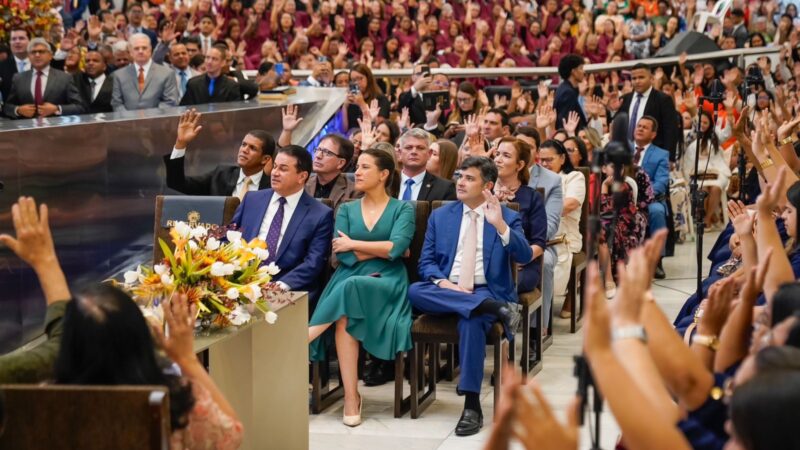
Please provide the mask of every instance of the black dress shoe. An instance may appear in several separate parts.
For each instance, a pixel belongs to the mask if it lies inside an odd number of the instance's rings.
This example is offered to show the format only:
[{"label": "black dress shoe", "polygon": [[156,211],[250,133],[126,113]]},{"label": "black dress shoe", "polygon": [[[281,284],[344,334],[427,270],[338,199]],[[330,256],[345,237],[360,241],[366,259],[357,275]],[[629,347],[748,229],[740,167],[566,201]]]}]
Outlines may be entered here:
[{"label": "black dress shoe", "polygon": [[[538,347],[538,342],[536,338],[536,333],[542,332],[536,328],[531,328],[530,333],[532,334],[529,338],[529,344],[528,367],[530,368],[534,367],[539,361],[537,353]],[[526,355],[522,355],[523,359]],[[520,363],[522,366],[522,359]]]},{"label": "black dress shoe", "polygon": [[390,381],[393,381],[395,376],[394,371],[394,361],[385,361],[375,359],[372,364],[374,368],[364,376],[364,384],[369,387],[382,385]]},{"label": "black dress shoe", "polygon": [[455,430],[455,434],[458,436],[470,436],[478,433],[481,429],[483,425],[483,418],[482,413],[471,409],[464,409]]},{"label": "black dress shoe", "polygon": [[502,322],[506,336],[509,341],[513,340],[514,335],[521,320],[521,315],[518,310],[516,305],[511,304],[502,307],[498,312],[498,319]]},{"label": "black dress shoe", "polygon": [[666,278],[666,274],[660,264],[656,269],[654,275],[655,279],[660,279],[658,280],[664,279]]}]

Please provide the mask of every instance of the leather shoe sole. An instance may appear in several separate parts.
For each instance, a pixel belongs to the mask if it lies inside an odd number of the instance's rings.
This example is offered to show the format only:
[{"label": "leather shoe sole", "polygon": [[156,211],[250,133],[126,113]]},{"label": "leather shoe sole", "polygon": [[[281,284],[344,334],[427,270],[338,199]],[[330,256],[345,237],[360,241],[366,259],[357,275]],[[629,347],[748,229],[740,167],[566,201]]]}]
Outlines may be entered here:
[{"label": "leather shoe sole", "polygon": [[505,329],[506,336],[509,340],[513,340],[513,338],[521,320],[521,315],[514,305],[505,306],[500,309],[500,314],[499,318],[502,322]]}]

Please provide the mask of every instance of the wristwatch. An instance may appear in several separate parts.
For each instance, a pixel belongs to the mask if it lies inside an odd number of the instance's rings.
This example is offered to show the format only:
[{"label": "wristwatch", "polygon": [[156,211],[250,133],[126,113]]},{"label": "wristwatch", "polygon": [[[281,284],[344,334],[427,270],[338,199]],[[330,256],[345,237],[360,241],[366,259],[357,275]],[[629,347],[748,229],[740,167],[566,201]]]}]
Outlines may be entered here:
[{"label": "wristwatch", "polygon": [[797,141],[797,138],[795,136],[791,135],[790,135],[780,141],[780,145],[783,146],[783,145],[792,144]]},{"label": "wristwatch", "polygon": [[612,340],[615,341],[629,339],[637,339],[644,343],[647,343],[647,338],[645,330],[643,326],[639,325],[630,325],[632,326],[627,326],[616,328],[612,330]]},{"label": "wristwatch", "polygon": [[695,343],[704,346],[708,348],[712,351],[717,351],[719,346],[719,340],[717,336],[711,335],[707,335],[695,334],[692,339],[692,343]]}]

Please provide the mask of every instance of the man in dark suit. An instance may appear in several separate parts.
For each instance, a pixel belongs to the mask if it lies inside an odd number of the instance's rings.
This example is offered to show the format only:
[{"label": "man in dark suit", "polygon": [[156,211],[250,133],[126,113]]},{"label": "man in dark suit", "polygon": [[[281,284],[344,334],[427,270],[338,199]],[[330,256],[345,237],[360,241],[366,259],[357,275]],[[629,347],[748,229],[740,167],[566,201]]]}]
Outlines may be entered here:
[{"label": "man in dark suit", "polygon": [[399,102],[398,109],[409,108],[409,116],[411,124],[421,125],[426,123],[427,121],[423,98],[423,92],[428,91],[432,83],[433,78],[430,72],[430,67],[426,64],[418,64],[414,66],[411,80],[413,84],[410,90],[402,93],[399,98]]},{"label": "man in dark suit", "polygon": [[10,36],[10,47],[13,57],[9,57],[4,61],[0,62],[0,91],[3,99],[7,99],[11,90],[13,76],[17,73],[23,72],[31,69],[30,60],[27,52],[27,48],[30,41],[30,37],[27,30],[23,29],[12,29]]},{"label": "man in dark suit", "polygon": [[314,172],[309,178],[305,186],[305,191],[314,198],[323,198],[331,200],[334,211],[340,203],[353,197],[354,193],[354,183],[342,172],[352,158],[354,151],[354,145],[347,139],[337,134],[327,134],[319,143],[314,151],[313,168]]},{"label": "man in dark suit", "polygon": [[620,111],[627,113],[629,118],[629,140],[634,142],[634,133],[639,119],[646,115],[654,118],[657,123],[657,133],[652,143],[656,146],[669,152],[669,160],[675,162],[678,139],[683,136],[678,124],[675,106],[671,97],[657,90],[652,87],[652,76],[649,68],[646,64],[639,63],[634,66],[631,72],[631,79],[634,92],[624,95]]},{"label": "man in dark suit", "polygon": [[418,268],[421,281],[409,286],[408,297],[413,307],[426,314],[458,315],[459,347],[461,371],[457,392],[466,396],[464,410],[454,432],[459,436],[469,436],[479,432],[484,423],[479,398],[484,369],[486,334],[497,320],[501,321],[508,336],[511,340],[520,315],[509,304],[517,301],[516,287],[513,278],[514,264],[528,264],[534,256],[524,234],[519,214],[505,207],[490,193],[498,176],[497,168],[490,159],[483,157],[469,157],[461,164],[458,185],[458,201],[434,210],[429,220]]},{"label": "man in dark suit", "polygon": [[401,174],[401,183],[398,198],[403,200],[431,201],[440,200],[456,200],[456,194],[455,185],[452,181],[443,179],[427,172],[426,165],[432,153],[430,148],[431,140],[430,134],[422,129],[412,128],[404,133],[399,139],[400,153],[400,159],[403,165],[403,170]]},{"label": "man in dark suit", "polygon": [[142,3],[135,2],[128,4],[127,13],[128,23],[127,34],[129,37],[139,33],[147,35],[151,43],[151,48],[155,48],[158,43],[158,38],[155,32],[147,28],[143,24],[144,14],[144,10],[141,4]]},{"label": "man in dark suit", "polygon": [[28,48],[32,69],[15,75],[12,81],[12,86],[2,110],[6,116],[15,119],[38,117],[47,117],[57,115],[74,115],[85,112],[85,107],[72,76],[49,66],[53,56],[50,45],[42,38],[35,38],[30,41]]},{"label": "man in dark suit", "polygon": [[111,99],[113,84],[111,77],[106,76],[107,64],[101,53],[97,51],[91,50],[86,53],[85,60],[85,72],[81,73],[75,73],[74,78],[76,83],[84,104],[87,105],[87,112],[92,114],[99,113],[112,112]]},{"label": "man in dark suit", "polygon": [[205,65],[206,73],[191,79],[187,82],[186,92],[180,102],[180,106],[237,101],[241,99],[238,83],[223,75],[222,70],[226,60],[227,50],[222,47],[214,46],[205,54]]},{"label": "man in dark suit", "polygon": [[579,102],[580,93],[579,95],[578,84],[584,79],[583,58],[578,55],[572,54],[568,54],[561,59],[558,67],[558,71],[562,81],[559,85],[556,91],[554,103],[554,107],[557,113],[556,128],[561,128],[568,119],[570,112],[577,112],[579,119],[577,130],[581,130],[588,124],[582,107]]},{"label": "man in dark suit", "polygon": [[334,222],[332,210],[303,191],[312,167],[311,155],[302,147],[291,145],[278,150],[271,178],[271,189],[248,193],[237,210],[232,221],[242,233],[242,237],[247,240],[258,238],[265,240],[270,254],[267,263],[274,261],[281,270],[274,278],[285,290],[308,291],[311,310],[318,299],[323,287],[321,278],[330,258]]},{"label": "man in dark suit", "polygon": [[202,127],[198,125],[201,114],[190,108],[180,118],[175,146],[171,154],[164,156],[167,173],[167,187],[189,195],[236,196],[242,199],[247,192],[266,189],[270,186],[270,177],[265,172],[265,167],[272,162],[275,146],[274,140],[266,131],[252,130],[244,137],[238,151],[237,165],[218,166],[204,175],[193,177],[186,177],[184,171],[185,154],[189,143],[195,139]]}]

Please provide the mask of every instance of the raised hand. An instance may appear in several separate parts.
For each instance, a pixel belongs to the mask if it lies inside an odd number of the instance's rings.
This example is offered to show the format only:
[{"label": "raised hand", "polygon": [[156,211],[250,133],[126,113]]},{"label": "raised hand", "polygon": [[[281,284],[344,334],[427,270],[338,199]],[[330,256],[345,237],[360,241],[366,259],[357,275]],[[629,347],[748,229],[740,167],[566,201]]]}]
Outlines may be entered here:
[{"label": "raised hand", "polygon": [[719,283],[713,284],[709,290],[709,295],[697,328],[699,334],[718,336],[727,319],[731,309],[731,303],[734,297],[735,278],[731,278],[722,279]]},{"label": "raised hand", "polygon": [[773,183],[769,184],[767,188],[761,193],[757,199],[757,205],[760,212],[771,214],[775,209],[779,203],[781,195],[783,195],[783,187],[786,177],[786,167],[784,166],[779,169],[777,177]]},{"label": "raised hand", "polygon": [[497,197],[492,192],[487,189],[484,189],[483,194],[485,200],[484,211],[486,220],[497,229],[498,232],[502,234],[506,231],[507,227],[502,215],[502,208]]},{"label": "raised hand", "polygon": [[741,237],[748,236],[752,236],[754,228],[754,219],[749,214],[745,213],[746,214],[741,214],[732,219],[732,221],[736,235]]},{"label": "raised hand", "polygon": [[283,130],[288,131],[292,131],[296,129],[298,125],[302,122],[303,118],[299,117],[299,109],[297,105],[286,105],[288,106],[282,110],[282,124]]},{"label": "raised hand", "polygon": [[431,111],[426,111],[426,124],[429,129],[435,126],[441,117],[442,113],[441,105],[437,102],[435,109]]},{"label": "raised hand", "polygon": [[604,287],[602,284],[598,267],[597,262],[592,261],[587,268],[585,291],[587,302],[587,314],[584,332],[584,350],[590,360],[600,354],[611,350],[611,338],[610,319]]},{"label": "raised hand", "polygon": [[536,124],[537,128],[541,129],[545,129],[555,123],[557,115],[555,110],[551,105],[545,104],[539,108],[536,117]]},{"label": "raised hand", "polygon": [[465,129],[465,133],[467,138],[471,138],[477,136],[480,132],[480,127],[476,115],[472,114],[466,117],[464,123]]},{"label": "raised hand", "polygon": [[161,32],[160,37],[163,43],[169,43],[176,39],[177,35],[174,22],[169,21],[164,27]]},{"label": "raised hand", "polygon": [[729,200],[727,205],[729,216],[732,220],[743,214],[747,214],[747,209],[745,204],[739,200]]},{"label": "raised hand", "polygon": [[799,123],[800,125],[800,117],[793,118],[795,119],[785,121],[780,125],[777,131],[777,136],[779,140],[783,139],[791,135],[794,130]]},{"label": "raised hand", "polygon": [[527,449],[554,450],[573,450],[579,447],[579,424],[580,400],[577,396],[571,400],[567,412],[567,424],[560,423],[536,380],[532,379],[527,386],[520,387],[516,392],[514,406],[514,422],[512,426],[512,431],[515,437],[523,443],[523,447]]},{"label": "raised hand", "polygon": [[90,41],[95,42],[99,41],[99,39],[102,33],[102,25],[99,18],[94,15],[89,17],[87,26],[87,30],[88,36]]},{"label": "raised hand", "polygon": [[361,130],[361,149],[369,149],[376,142],[377,136],[376,129],[372,125],[372,121],[366,120],[358,119],[359,126]]},{"label": "raised hand", "polygon": [[578,126],[580,119],[578,113],[575,111],[570,111],[568,115],[567,119],[562,119],[563,127],[569,136],[574,136]]},{"label": "raised hand", "polygon": [[549,88],[547,85],[544,81],[540,81],[537,86],[537,90],[538,96],[540,102],[545,100],[548,96],[549,92]]},{"label": "raised hand", "polygon": [[403,107],[397,123],[398,127],[401,131],[410,128],[410,115],[408,107]]},{"label": "raised hand", "polygon": [[37,209],[35,200],[31,197],[20,197],[17,203],[12,206],[11,213],[16,237],[6,234],[0,235],[0,242],[11,250],[21,259],[35,269],[40,269],[49,264],[57,264],[55,249],[49,225],[48,207],[43,204]]},{"label": "raised hand", "polygon": [[751,269],[747,274],[745,281],[739,292],[739,299],[743,307],[753,307],[758,296],[762,293],[766,274],[769,269],[770,262],[773,249],[768,249],[756,268]]},{"label": "raised hand", "polygon": [[738,97],[736,93],[730,90],[726,90],[725,97],[723,101],[723,105],[727,111],[733,110],[735,106]]},{"label": "raised hand", "polygon": [[508,99],[506,96],[502,95],[495,95],[494,98],[494,106],[497,108],[505,108],[508,104]]},{"label": "raised hand", "polygon": [[373,123],[376,122],[380,112],[380,108],[379,103],[377,99],[373,99],[370,101],[369,108],[369,114],[370,118]]},{"label": "raised hand", "polygon": [[202,129],[200,122],[201,114],[192,108],[182,114],[179,120],[175,148],[180,149],[186,149],[189,143],[194,140]]},{"label": "raised hand", "polygon": [[151,327],[157,342],[171,360],[179,364],[196,360],[193,346],[194,340],[194,326],[198,308],[196,303],[190,303],[185,293],[176,293],[169,300],[162,303],[164,318],[169,330],[169,336],[165,336],[162,330],[157,327]]}]

